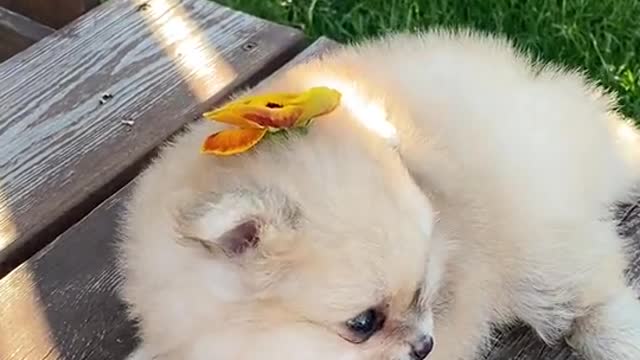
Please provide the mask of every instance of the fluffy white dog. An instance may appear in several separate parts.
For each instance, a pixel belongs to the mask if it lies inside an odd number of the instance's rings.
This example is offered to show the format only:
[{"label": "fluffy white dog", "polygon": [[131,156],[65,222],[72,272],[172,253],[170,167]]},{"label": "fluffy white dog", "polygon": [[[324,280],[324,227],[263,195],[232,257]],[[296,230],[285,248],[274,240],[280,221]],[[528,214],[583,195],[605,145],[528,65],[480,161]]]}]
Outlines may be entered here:
[{"label": "fluffy white dog", "polygon": [[589,360],[640,360],[640,303],[622,274],[627,263],[623,240],[617,236],[609,205],[627,199],[640,176],[639,133],[615,111],[613,99],[576,72],[536,63],[503,39],[467,32],[434,31],[420,35],[397,34],[345,47],[288,71],[259,90],[297,92],[316,86],[328,86],[342,92],[342,102],[334,111],[316,119],[306,135],[292,135],[280,141],[264,141],[246,153],[225,157],[199,154],[201,141],[224,125],[199,122],[166,148],[138,180],[125,220],[121,259],[124,280],[122,294],[140,325],[143,344],[133,357],[141,359],[212,360],[284,359],[327,360],[471,360],[486,347],[491,326],[520,319],[530,325],[548,344],[564,339]]}]

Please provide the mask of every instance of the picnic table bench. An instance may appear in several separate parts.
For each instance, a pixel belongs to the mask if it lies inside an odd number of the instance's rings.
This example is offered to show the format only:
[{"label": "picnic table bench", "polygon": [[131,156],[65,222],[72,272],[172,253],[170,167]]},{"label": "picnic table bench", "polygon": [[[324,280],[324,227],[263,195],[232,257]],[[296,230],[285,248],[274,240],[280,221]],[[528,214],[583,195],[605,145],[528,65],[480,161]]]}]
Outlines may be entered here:
[{"label": "picnic table bench", "polygon": [[[310,43],[301,32],[244,14],[204,0],[113,0],[92,9],[65,26],[53,24],[51,28],[35,20],[1,7],[6,0],[0,0],[0,57],[0,110],[0,360],[83,359],[124,359],[137,343],[135,326],[126,319],[124,306],[115,295],[118,276],[113,262],[117,222],[131,189],[130,183],[158,146],[200,115],[202,111],[224,100],[236,89],[257,84],[283,66],[313,57],[338,45],[325,37]],[[524,325],[498,331],[496,343],[485,359],[489,360],[579,359],[565,346],[547,347]],[[630,204],[619,206],[620,230],[638,250],[640,246],[640,210]],[[629,277],[640,289],[640,252],[636,253]]]}]

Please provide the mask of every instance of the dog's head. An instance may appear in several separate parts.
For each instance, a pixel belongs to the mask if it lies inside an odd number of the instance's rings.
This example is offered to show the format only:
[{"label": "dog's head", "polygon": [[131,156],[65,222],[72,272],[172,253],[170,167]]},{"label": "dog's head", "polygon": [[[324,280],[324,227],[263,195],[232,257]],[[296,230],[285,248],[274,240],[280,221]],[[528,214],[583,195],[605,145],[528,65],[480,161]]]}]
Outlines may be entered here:
[{"label": "dog's head", "polygon": [[[321,121],[305,136],[287,138],[283,144],[262,144],[253,153],[230,158],[209,158],[201,171],[207,175],[206,191],[187,190],[190,194],[178,209],[168,209],[166,218],[134,217],[129,227],[133,237],[156,238],[143,240],[147,247],[134,250],[145,254],[135,256],[146,265],[130,264],[127,295],[142,320],[143,336],[170,339],[178,345],[188,342],[201,344],[189,349],[216,358],[239,359],[302,359],[405,360],[424,359],[433,347],[431,311],[439,275],[437,252],[431,239],[434,216],[428,200],[412,180],[395,151],[346,120],[340,126]],[[134,212],[161,206],[139,200]],[[142,187],[155,175],[150,175],[138,185]],[[339,111],[331,117],[349,116]]]}]

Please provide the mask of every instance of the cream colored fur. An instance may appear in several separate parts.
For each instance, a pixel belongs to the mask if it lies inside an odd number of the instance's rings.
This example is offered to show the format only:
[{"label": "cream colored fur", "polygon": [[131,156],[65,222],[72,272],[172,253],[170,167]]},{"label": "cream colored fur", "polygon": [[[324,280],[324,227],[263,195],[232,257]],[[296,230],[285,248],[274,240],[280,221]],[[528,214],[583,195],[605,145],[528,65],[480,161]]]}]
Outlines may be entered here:
[{"label": "cream colored fur", "polygon": [[[613,100],[577,73],[535,63],[504,40],[485,35],[436,31],[419,35],[397,34],[343,48],[290,70],[258,91],[300,91],[312,86],[328,85],[344,92],[343,106],[317,120],[306,136],[262,143],[248,153],[227,158],[199,155],[200,142],[221,125],[199,122],[168,146],[138,180],[124,223],[121,262],[124,278],[122,293],[140,324],[143,343],[135,359],[233,360],[260,359],[410,360],[408,343],[417,334],[433,335],[436,344],[429,360],[473,360],[486,346],[491,325],[522,319],[550,344],[564,338],[589,360],[640,360],[640,303],[622,275],[627,261],[608,206],[629,196],[640,175],[640,135],[613,109]],[[388,317],[383,328],[366,342],[357,345],[345,340],[345,321],[372,306],[383,306]],[[261,221],[258,246],[236,255],[219,251],[225,233],[249,218]]]}]

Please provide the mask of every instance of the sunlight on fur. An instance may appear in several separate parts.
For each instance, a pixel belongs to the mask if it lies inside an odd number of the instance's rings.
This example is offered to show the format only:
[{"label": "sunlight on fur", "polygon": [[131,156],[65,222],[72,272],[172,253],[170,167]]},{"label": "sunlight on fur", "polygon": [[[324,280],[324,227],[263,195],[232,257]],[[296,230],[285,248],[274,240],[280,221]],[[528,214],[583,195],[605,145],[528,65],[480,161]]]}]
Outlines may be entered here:
[{"label": "sunlight on fur", "polygon": [[179,3],[162,0],[150,1],[148,10],[141,12],[147,22],[153,36],[160,44],[195,95],[201,100],[206,100],[213,94],[217,92],[237,76],[236,72],[232,68],[215,50],[211,48],[196,25],[190,20],[189,16]]},{"label": "sunlight on fur", "polygon": [[640,140],[638,135],[637,130],[634,129],[632,125],[625,123],[620,123],[617,129],[617,135],[619,136],[621,140],[626,141],[636,141]]},{"label": "sunlight on fur", "polygon": [[392,146],[396,146],[398,141],[397,136],[397,131],[393,124],[387,120],[387,114],[382,104],[378,101],[362,96],[354,84],[337,78],[329,77],[318,78],[317,82],[338,90],[342,95],[342,104],[353,114],[355,119],[359,120],[360,124],[384,139]]}]

